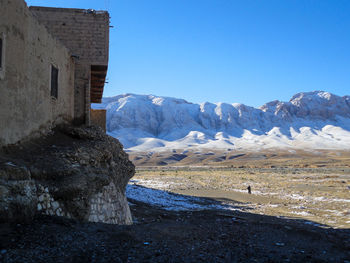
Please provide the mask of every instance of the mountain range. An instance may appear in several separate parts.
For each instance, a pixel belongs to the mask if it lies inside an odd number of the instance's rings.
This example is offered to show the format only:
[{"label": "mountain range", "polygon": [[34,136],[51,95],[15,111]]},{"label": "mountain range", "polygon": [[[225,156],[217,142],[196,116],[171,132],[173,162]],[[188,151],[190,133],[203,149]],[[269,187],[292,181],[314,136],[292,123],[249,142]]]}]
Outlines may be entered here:
[{"label": "mountain range", "polygon": [[324,149],[335,149],[348,150],[350,146],[350,96],[341,97],[324,91],[314,91],[295,94],[288,103],[276,100],[269,102],[258,108],[251,107],[238,103],[211,103],[207,102],[199,104],[191,103],[181,99],[149,95],[124,94],[112,97],[103,98],[102,104],[94,104],[92,108],[102,108],[107,110],[107,133],[119,139],[127,150],[131,152],[153,152],[178,149],[196,149],[201,150],[216,149],[257,151],[261,149],[301,149],[305,150]]}]

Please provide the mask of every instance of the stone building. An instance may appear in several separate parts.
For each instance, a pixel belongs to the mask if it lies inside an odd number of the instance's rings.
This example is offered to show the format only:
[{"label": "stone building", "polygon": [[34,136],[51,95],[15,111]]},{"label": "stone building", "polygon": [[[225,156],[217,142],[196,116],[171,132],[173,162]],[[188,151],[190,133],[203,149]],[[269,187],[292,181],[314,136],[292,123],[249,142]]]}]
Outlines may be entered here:
[{"label": "stone building", "polygon": [[34,7],[28,7],[23,0],[0,1],[0,127],[0,146],[16,143],[33,137],[48,131],[57,124],[65,123],[86,124],[94,123],[90,116],[100,116],[101,114],[91,114],[90,103],[97,103],[101,101],[108,66],[109,38],[109,14],[105,11],[100,11],[77,9]]},{"label": "stone building", "polygon": [[[94,126],[83,127],[82,124],[95,123],[105,127],[105,111],[91,111],[90,104],[101,102],[108,64],[109,22],[109,12],[91,10],[36,7],[28,7],[23,0],[0,0],[0,222],[13,222],[31,220],[37,213],[51,215],[64,216],[78,220],[119,224],[132,224],[132,219],[125,193],[127,182],[135,174],[134,166],[129,160],[120,143]],[[43,134],[47,135],[39,140],[30,140]],[[54,130],[52,128],[60,124],[77,124],[75,125],[63,125]],[[20,143],[28,140],[31,143]],[[2,147],[18,143],[10,147]]]},{"label": "stone building", "polygon": [[51,34],[62,42],[70,51],[75,61],[75,79],[74,114],[75,122],[80,123],[90,123],[90,103],[100,103],[102,97],[108,63],[109,37],[109,16],[108,12],[91,10],[58,8],[38,7],[29,7],[29,9],[42,24],[45,25]]}]

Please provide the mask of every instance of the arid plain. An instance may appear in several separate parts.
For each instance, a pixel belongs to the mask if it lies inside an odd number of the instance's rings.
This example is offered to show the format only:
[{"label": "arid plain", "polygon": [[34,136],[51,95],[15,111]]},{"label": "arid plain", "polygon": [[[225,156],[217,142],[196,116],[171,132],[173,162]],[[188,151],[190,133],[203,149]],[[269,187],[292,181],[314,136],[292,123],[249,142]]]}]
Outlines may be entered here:
[{"label": "arid plain", "polygon": [[[350,152],[342,151],[319,151],[315,152],[299,151],[272,151],[261,153],[250,153],[226,151],[193,152],[175,151],[169,152],[137,154],[130,154],[130,158],[137,166],[137,172],[134,178],[136,184],[143,186],[185,195],[203,197],[216,200],[225,205],[229,204],[239,211],[289,218],[304,219],[306,224],[313,224],[326,227],[350,229]],[[247,187],[251,186],[252,194],[248,194]]]}]

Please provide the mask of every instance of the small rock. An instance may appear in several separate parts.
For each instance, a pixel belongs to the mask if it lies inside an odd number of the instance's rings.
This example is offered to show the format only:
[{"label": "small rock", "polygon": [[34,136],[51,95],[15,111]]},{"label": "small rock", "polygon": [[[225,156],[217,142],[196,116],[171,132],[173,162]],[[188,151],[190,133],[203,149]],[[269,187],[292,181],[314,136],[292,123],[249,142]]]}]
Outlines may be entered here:
[{"label": "small rock", "polygon": [[282,243],[275,243],[275,245],[280,246],[284,246],[286,244]]},{"label": "small rock", "polygon": [[56,201],[52,203],[52,206],[55,211],[58,207],[59,209],[59,203]]}]

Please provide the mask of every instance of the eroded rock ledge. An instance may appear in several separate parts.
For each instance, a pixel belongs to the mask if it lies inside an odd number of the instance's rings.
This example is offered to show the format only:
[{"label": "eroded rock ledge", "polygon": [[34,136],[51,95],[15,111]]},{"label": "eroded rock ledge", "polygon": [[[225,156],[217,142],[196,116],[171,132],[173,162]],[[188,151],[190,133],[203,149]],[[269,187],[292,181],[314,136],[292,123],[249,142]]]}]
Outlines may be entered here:
[{"label": "eroded rock ledge", "polygon": [[66,127],[58,127],[49,135],[43,138],[2,149],[0,155],[0,222],[17,222],[31,220],[37,213],[41,213],[72,218],[82,221],[100,222],[118,224],[131,224],[132,220],[125,194],[125,188],[129,180],[135,173],[134,165],[130,162],[119,141],[107,135],[98,127]]}]

